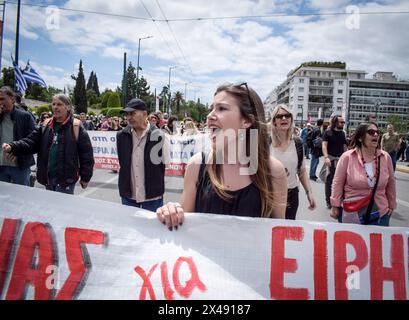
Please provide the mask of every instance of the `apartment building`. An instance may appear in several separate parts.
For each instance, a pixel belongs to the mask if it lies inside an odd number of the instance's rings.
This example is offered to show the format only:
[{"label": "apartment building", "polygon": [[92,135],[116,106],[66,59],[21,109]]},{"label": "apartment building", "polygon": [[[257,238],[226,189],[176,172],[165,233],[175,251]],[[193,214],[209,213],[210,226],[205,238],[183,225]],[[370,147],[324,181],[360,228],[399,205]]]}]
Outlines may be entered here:
[{"label": "apartment building", "polygon": [[320,62],[308,62],[302,64],[287,75],[287,79],[272,91],[264,102],[267,116],[277,104],[283,103],[288,106],[294,117],[296,125],[307,122],[314,122],[321,117],[328,122],[332,114],[340,114],[346,119],[348,128],[355,129],[369,114],[376,115],[381,128],[385,127],[387,123],[386,117],[391,114],[399,115],[403,120],[409,121],[409,81],[400,81],[390,72],[376,72],[371,80],[366,78],[366,72],[361,70],[348,70],[345,63],[337,62],[330,63]]},{"label": "apartment building", "polygon": [[349,85],[349,106],[348,104],[349,115],[347,121],[349,128],[354,129],[370,115],[374,115],[380,128],[384,129],[387,124],[387,115],[397,115],[404,121],[409,121],[409,81],[400,81],[394,76],[392,72],[376,72],[371,79],[350,80]]}]

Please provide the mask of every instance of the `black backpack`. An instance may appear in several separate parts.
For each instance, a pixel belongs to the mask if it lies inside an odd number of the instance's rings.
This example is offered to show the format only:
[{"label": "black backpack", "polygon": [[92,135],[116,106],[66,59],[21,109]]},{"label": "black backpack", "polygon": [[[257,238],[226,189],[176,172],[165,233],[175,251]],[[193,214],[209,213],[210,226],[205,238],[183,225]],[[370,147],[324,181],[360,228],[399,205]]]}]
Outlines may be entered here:
[{"label": "black backpack", "polygon": [[294,140],[296,148],[298,161],[297,168],[297,172],[299,175],[300,171],[300,170],[304,156],[304,152],[302,140],[298,137],[294,137]]},{"label": "black backpack", "polygon": [[314,147],[313,143],[313,139],[314,129],[309,131],[306,139],[306,143],[308,147],[312,149]]}]

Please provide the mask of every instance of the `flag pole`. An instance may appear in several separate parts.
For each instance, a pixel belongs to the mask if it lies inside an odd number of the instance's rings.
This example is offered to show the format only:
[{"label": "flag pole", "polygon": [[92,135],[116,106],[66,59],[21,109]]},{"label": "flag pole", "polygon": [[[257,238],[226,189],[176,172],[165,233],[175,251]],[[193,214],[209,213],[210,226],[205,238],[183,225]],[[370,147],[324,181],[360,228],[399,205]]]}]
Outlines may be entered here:
[{"label": "flag pole", "polygon": [[2,4],[3,8],[2,17],[1,26],[0,43],[0,73],[1,75],[2,55],[3,44],[4,26],[5,15],[6,7],[6,3],[4,0]]},{"label": "flag pole", "polygon": [[[21,0],[18,0],[17,5],[17,14],[16,29],[15,48],[15,61],[18,67],[19,57],[19,38],[20,20],[20,14],[21,4]],[[15,80],[14,88],[16,91],[16,82]]]}]

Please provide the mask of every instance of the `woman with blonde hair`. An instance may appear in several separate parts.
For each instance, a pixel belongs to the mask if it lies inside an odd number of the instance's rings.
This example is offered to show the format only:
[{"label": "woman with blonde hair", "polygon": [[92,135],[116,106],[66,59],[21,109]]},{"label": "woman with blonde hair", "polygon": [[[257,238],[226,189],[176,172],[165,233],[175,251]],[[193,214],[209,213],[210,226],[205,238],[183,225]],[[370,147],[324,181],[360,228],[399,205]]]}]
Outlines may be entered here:
[{"label": "woman with blonde hair", "polygon": [[155,126],[153,127],[159,128],[159,123],[160,121],[158,115],[154,113],[153,113],[149,114],[149,115],[147,119],[149,121],[150,125]]},{"label": "woman with blonde hair", "polygon": [[199,130],[197,128],[193,120],[187,120],[189,121],[185,121],[184,126],[184,130],[183,135],[186,136],[196,135],[199,134]]},{"label": "woman with blonde hair", "polygon": [[[187,166],[184,181],[184,188],[181,199],[181,204],[169,203],[157,210],[158,219],[171,230],[183,224],[184,218],[184,212],[198,212],[242,216],[273,218],[284,218],[287,199],[287,180],[284,168],[280,162],[270,155],[268,134],[265,120],[263,103],[256,92],[243,83],[239,85],[228,84],[218,87],[215,93],[210,113],[207,117],[207,126],[211,133],[211,151],[207,156],[202,152],[193,156]],[[244,161],[236,159],[244,155],[250,155]],[[236,161],[232,160],[235,156]]]},{"label": "woman with blonde hair", "polygon": [[307,196],[310,205],[308,209],[312,210],[316,208],[316,204],[312,194],[311,187],[305,165],[304,157],[303,144],[300,138],[293,135],[294,123],[292,114],[284,103],[276,106],[272,113],[271,128],[271,151],[273,156],[279,160],[284,165],[288,180],[288,186],[287,205],[285,217],[287,219],[295,220],[299,204],[299,184],[302,184]]}]

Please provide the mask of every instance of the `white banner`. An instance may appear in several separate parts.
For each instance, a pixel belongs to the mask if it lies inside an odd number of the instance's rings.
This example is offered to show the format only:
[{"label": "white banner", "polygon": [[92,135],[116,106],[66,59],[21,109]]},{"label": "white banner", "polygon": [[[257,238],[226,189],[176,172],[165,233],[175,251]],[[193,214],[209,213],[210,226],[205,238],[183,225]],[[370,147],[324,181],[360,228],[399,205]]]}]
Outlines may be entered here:
[{"label": "white banner", "polygon": [[210,146],[210,140],[208,134],[199,134],[197,135],[188,136],[170,135],[168,136],[169,140],[170,150],[169,163],[166,167],[166,176],[184,176],[185,168],[191,157],[195,154],[199,152],[205,152]]},{"label": "white banner", "polygon": [[[200,134],[199,135],[189,136],[168,135],[169,143],[170,161],[166,165],[166,176],[183,176],[186,165],[190,159],[194,154],[205,150],[204,148],[209,146],[209,140],[208,135]],[[116,132],[112,131],[88,131],[91,141],[93,147],[95,163],[95,168],[100,169],[119,170],[119,163],[116,144]]]},{"label": "white banner", "polygon": [[179,230],[170,232],[157,219],[154,213],[112,203],[4,183],[0,183],[0,298],[8,299],[183,299],[408,299],[408,252],[409,228],[388,228],[342,224],[247,218],[206,214],[186,214],[186,221]]},{"label": "white banner", "polygon": [[87,131],[91,140],[94,156],[95,164],[94,168],[99,169],[119,170],[119,163],[117,151],[116,140],[116,136],[117,132],[113,131]]}]

